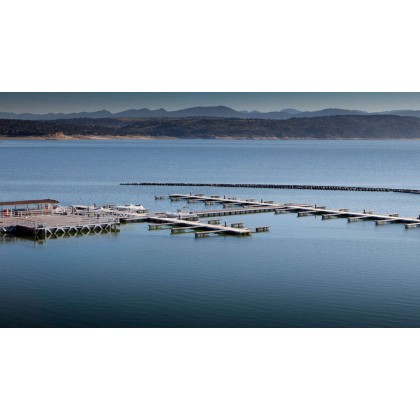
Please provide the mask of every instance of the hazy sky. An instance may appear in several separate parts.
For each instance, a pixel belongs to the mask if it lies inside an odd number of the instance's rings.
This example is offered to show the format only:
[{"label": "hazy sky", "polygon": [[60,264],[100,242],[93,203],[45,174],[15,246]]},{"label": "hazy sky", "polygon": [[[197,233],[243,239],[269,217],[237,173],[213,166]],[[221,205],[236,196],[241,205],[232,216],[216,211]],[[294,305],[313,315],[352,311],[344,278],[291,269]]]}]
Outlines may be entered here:
[{"label": "hazy sky", "polygon": [[115,112],[133,108],[137,109],[145,107],[150,109],[163,108],[170,110],[180,109],[193,106],[204,106],[223,105],[231,107],[237,110],[247,110],[272,111],[287,108],[296,108],[303,111],[308,111],[326,108],[336,108],[357,109],[369,111],[383,111],[399,109],[420,109],[420,93],[0,93],[0,111],[7,112],[29,112],[36,113],[93,111],[105,109]]}]

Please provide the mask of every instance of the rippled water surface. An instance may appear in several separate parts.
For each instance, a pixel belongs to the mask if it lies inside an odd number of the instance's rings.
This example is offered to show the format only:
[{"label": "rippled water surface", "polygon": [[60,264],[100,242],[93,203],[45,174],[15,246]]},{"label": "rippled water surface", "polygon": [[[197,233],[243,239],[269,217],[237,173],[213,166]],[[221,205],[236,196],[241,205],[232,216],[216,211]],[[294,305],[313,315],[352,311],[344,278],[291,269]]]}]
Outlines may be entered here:
[{"label": "rippled water surface", "polygon": [[[42,243],[25,240],[0,240],[0,326],[217,327],[299,327],[420,326],[420,229],[406,229],[401,225],[376,226],[373,222],[347,223],[345,219],[322,221],[319,217],[297,218],[295,214],[281,215],[266,213],[225,218],[227,223],[244,222],[246,226],[270,225],[270,232],[246,237],[219,237],[196,239],[191,234],[172,235],[166,230],[149,232],[145,223],[122,226],[119,233],[50,240]],[[388,213],[395,212],[416,218],[420,213],[420,196],[403,194],[330,191],[275,190],[119,186],[119,182],[208,182],[346,185],[420,188],[420,142],[412,141],[137,141],[0,141],[0,201],[36,198],[54,198],[65,204],[141,203],[152,210],[176,210],[185,206],[184,202],[155,201],[153,196],[179,192],[199,192],[287,202],[298,202]],[[199,210],[203,205],[193,204],[187,210]]]}]

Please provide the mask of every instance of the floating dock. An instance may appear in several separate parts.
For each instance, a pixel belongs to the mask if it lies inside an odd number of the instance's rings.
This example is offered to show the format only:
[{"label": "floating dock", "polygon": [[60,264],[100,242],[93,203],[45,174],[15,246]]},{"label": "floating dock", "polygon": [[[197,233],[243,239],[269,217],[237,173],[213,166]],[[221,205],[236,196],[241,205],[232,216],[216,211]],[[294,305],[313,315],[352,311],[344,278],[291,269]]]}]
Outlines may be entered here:
[{"label": "floating dock", "polygon": [[[30,210],[1,213],[0,218],[0,235],[31,237],[45,239],[71,235],[85,234],[105,232],[115,232],[121,223],[130,223],[149,222],[149,230],[168,229],[173,234],[194,233],[197,238],[219,235],[248,236],[253,233],[269,231],[269,226],[245,227],[243,223],[239,222],[228,224],[214,218],[229,216],[271,212],[277,215],[292,213],[296,213],[298,217],[320,216],[324,220],[346,218],[349,223],[368,221],[374,221],[378,226],[399,223],[410,229],[420,227],[420,218],[401,217],[398,213],[382,214],[375,214],[371,209],[360,212],[351,211],[347,208],[331,209],[321,206],[293,203],[278,203],[262,200],[258,201],[252,198],[244,199],[216,195],[192,194],[172,194],[168,196],[155,196],[157,200],[169,199],[173,201],[180,201],[185,200],[191,203],[201,203],[208,206],[217,205],[224,207],[196,211],[172,213],[166,212],[142,213],[121,211],[106,207],[81,210],[77,210],[73,207],[54,209],[47,207],[40,210]],[[199,219],[212,218],[206,222]]]},{"label": "floating dock", "polygon": [[287,204],[274,203],[271,201],[262,201],[258,202],[251,199],[242,200],[232,197],[206,196],[202,194],[190,195],[192,194],[172,194],[168,197],[187,200],[206,201],[211,201],[225,205],[229,204],[233,208],[226,208],[218,210],[202,211],[196,211],[190,213],[202,217],[224,216],[240,214],[248,214],[266,212],[273,212],[277,214],[297,213],[298,217],[313,216],[321,216],[323,220],[327,220],[339,218],[347,218],[348,222],[365,221],[373,221],[378,225],[382,225],[394,223],[404,224],[406,228],[411,228],[420,227],[420,218],[401,217],[398,213],[384,214],[376,214],[371,210],[365,210],[362,212],[355,212],[348,209],[328,209],[324,206],[319,206],[306,204],[286,203]]},{"label": "floating dock", "polygon": [[251,234],[251,230],[238,225],[238,223],[231,224],[230,226],[218,224],[201,222],[199,221],[192,221],[185,218],[159,217],[151,215],[147,217],[147,221],[155,224],[149,225],[149,229],[152,230],[158,229],[160,224],[171,229],[171,234],[180,233],[195,232],[197,237],[209,236],[211,233],[216,234],[225,234],[232,235],[247,236]]}]

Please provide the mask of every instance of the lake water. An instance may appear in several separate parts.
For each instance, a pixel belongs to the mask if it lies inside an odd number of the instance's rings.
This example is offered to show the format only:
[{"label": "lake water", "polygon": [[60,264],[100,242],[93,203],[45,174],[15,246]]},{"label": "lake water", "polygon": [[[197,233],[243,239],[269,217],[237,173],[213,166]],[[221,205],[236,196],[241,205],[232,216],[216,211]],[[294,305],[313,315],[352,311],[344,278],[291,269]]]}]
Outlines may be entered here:
[{"label": "lake water", "polygon": [[[401,225],[376,226],[373,222],[347,223],[346,219],[323,221],[319,218],[297,218],[295,214],[283,215],[263,214],[225,217],[226,223],[244,222],[246,226],[270,225],[270,232],[246,237],[216,237],[196,240],[192,234],[172,235],[166,231],[148,231],[147,224],[122,225],[120,232],[37,242],[26,240],[0,240],[0,326],[51,327],[420,327],[420,229],[406,229]],[[154,195],[196,192],[289,202],[296,202],[349,208],[356,211],[366,209],[417,217],[420,213],[420,196],[409,194],[326,191],[119,186],[120,182],[156,182],[279,183],[420,188],[420,141],[220,141],[214,140],[146,141],[0,141],[0,201],[39,198],[54,198],[65,204],[141,203],[151,210],[178,210],[185,202],[154,201]],[[193,204],[188,210],[199,210],[203,205]]]}]

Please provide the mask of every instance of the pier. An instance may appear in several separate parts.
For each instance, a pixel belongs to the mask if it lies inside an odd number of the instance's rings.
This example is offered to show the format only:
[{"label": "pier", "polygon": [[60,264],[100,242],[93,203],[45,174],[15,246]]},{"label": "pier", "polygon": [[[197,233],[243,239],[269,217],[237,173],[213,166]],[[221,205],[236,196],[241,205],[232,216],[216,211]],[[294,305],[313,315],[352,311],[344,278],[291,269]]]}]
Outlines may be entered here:
[{"label": "pier", "polygon": [[45,239],[67,235],[72,236],[72,235],[83,234],[107,232],[112,232],[116,231],[119,224],[119,220],[115,218],[105,216],[97,217],[86,217],[74,215],[39,214],[37,215],[14,217],[10,217],[5,220],[0,220],[0,233],[23,237],[31,237]]},{"label": "pier", "polygon": [[[25,202],[25,208],[12,207],[16,202],[4,202],[0,217],[0,235],[28,237],[47,239],[70,235],[90,234],[104,232],[116,232],[119,224],[149,222],[149,230],[170,230],[171,234],[193,233],[198,238],[220,235],[249,236],[256,233],[269,231],[269,226],[246,227],[243,222],[221,223],[221,217],[272,212],[276,215],[295,213],[298,218],[314,216],[320,216],[323,221],[342,218],[351,223],[366,221],[374,222],[378,226],[393,224],[403,224],[407,229],[420,228],[420,218],[402,217],[397,213],[378,214],[366,209],[362,212],[352,211],[347,208],[329,209],[325,206],[296,203],[276,203],[270,200],[257,200],[253,198],[242,199],[217,195],[193,194],[171,194],[167,196],[156,196],[157,201],[167,199],[177,202],[200,203],[214,208],[185,212],[179,211],[175,213],[159,211],[151,213],[142,207],[140,212],[121,210],[124,206],[106,206],[98,208],[91,206],[52,207],[51,200]],[[29,208],[31,203],[37,207]],[[211,219],[206,221],[200,219]]]},{"label": "pier", "polygon": [[159,226],[164,226],[169,229],[171,229],[171,234],[181,233],[194,232],[196,237],[203,237],[208,236],[211,234],[223,234],[232,235],[247,236],[251,234],[251,230],[243,227],[243,224],[232,224],[230,226],[212,223],[208,223],[197,221],[192,221],[185,218],[161,217],[150,215],[147,219],[148,223],[152,221],[153,225],[149,225],[149,230],[155,230],[159,229]]},{"label": "pier", "polygon": [[119,218],[114,215],[110,214],[106,211],[94,212],[87,210],[83,212],[77,210],[73,207],[58,207],[58,201],[47,199],[42,200],[36,200],[0,202],[0,235],[4,236],[29,237],[36,239],[47,239],[65,236],[83,235],[87,234],[107,232],[115,232],[120,223]]},{"label": "pier", "polygon": [[218,210],[208,210],[191,212],[188,214],[198,216],[202,218],[207,217],[225,216],[241,214],[249,214],[267,212],[273,212],[277,214],[297,213],[297,217],[317,216],[321,216],[322,220],[328,220],[340,218],[346,218],[348,222],[367,221],[373,221],[379,226],[394,223],[404,224],[406,228],[411,228],[420,227],[420,218],[401,217],[398,213],[382,214],[376,214],[371,210],[365,210],[362,212],[354,212],[346,208],[336,209],[327,209],[326,206],[319,206],[307,204],[285,203],[274,203],[271,201],[262,201],[258,202],[253,199],[249,199],[241,200],[234,197],[206,196],[202,194],[171,194],[167,198],[181,200],[193,200],[197,202],[201,201],[206,202],[211,201],[214,203],[233,206],[230,208],[226,208]]}]

